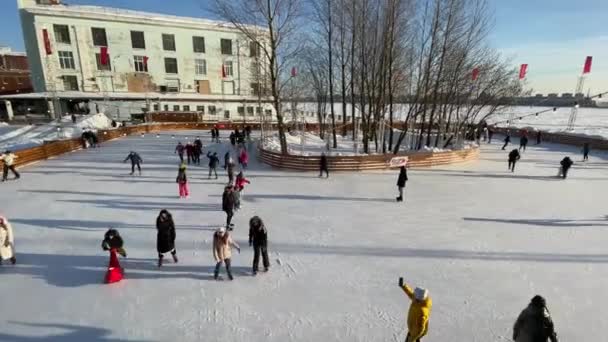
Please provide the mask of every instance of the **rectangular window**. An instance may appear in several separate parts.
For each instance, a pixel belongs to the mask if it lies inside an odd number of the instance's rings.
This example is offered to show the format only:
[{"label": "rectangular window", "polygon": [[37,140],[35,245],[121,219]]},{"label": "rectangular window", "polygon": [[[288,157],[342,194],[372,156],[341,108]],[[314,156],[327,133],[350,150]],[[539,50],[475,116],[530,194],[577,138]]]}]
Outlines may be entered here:
[{"label": "rectangular window", "polygon": [[155,111],[159,111],[159,105],[158,104],[154,104],[153,106],[153,110]]},{"label": "rectangular window", "polygon": [[171,85],[167,86],[167,92],[175,92],[175,93],[179,92],[179,89],[177,85]]},{"label": "rectangular window", "polygon": [[78,80],[76,76],[66,76],[62,76],[65,91],[78,91]]},{"label": "rectangular window", "polygon": [[197,106],[196,109],[197,107],[196,111],[201,113],[204,114],[205,112],[205,107],[203,106]]},{"label": "rectangular window", "polygon": [[209,114],[214,115],[216,114],[216,107],[214,106],[210,106],[208,107],[209,111]]},{"label": "rectangular window", "polygon": [[253,116],[254,114],[254,107],[247,107],[247,115],[249,116]]},{"label": "rectangular window", "polygon": [[237,111],[239,115],[240,116],[244,116],[245,112],[244,107],[240,106],[238,108],[237,106]]},{"label": "rectangular window", "polygon": [[198,75],[205,75],[207,74],[206,61],[205,59],[195,59],[195,74]]},{"label": "rectangular window", "polygon": [[256,107],[256,114],[261,115],[262,111],[262,108],[260,107]]},{"label": "rectangular window", "polygon": [[229,110],[225,110],[224,113],[224,118],[229,119],[230,117],[230,112]]},{"label": "rectangular window", "polygon": [[250,51],[249,57],[258,57],[259,55],[259,46],[257,42],[252,41],[249,45]]},{"label": "rectangular window", "polygon": [[177,59],[175,58],[166,58],[164,59],[165,65],[165,69],[166,73],[173,74],[177,74],[178,72],[178,68]]},{"label": "rectangular window", "polygon": [[55,25],[57,24],[53,25],[55,37],[56,42],[60,43],[71,44],[69,28],[67,25]]},{"label": "rectangular window", "polygon": [[139,49],[146,49],[145,42],[144,32],[140,31],[132,31],[130,32],[131,36],[132,48]]},{"label": "rectangular window", "polygon": [[204,37],[193,36],[193,51],[196,53],[205,53],[205,41]]},{"label": "rectangular window", "polygon": [[221,39],[221,53],[224,55],[232,55],[232,41],[229,39]]},{"label": "rectangular window", "polygon": [[162,34],[162,36],[163,50],[168,51],[176,51],[175,40],[175,36],[172,34]]},{"label": "rectangular window", "polygon": [[106,58],[106,64],[104,65],[102,64],[101,57],[101,53],[96,53],[96,56],[97,70],[104,71],[111,71],[111,61],[109,53]]},{"label": "rectangular window", "polygon": [[61,69],[75,69],[75,65],[73,53],[70,51],[58,51],[59,60]]},{"label": "rectangular window", "polygon": [[225,74],[227,77],[232,76],[233,76],[233,62],[231,61],[226,61],[224,65]]},{"label": "rectangular window", "polygon": [[265,109],[266,116],[272,116],[272,110],[268,109],[266,111]]},{"label": "rectangular window", "polygon": [[94,46],[108,46],[106,32],[104,28],[93,28],[95,27],[91,28],[91,29],[93,41]]},{"label": "rectangular window", "polygon": [[184,105],[183,107],[183,111],[190,111],[190,106],[188,105]]},{"label": "rectangular window", "polygon": [[134,56],[134,63],[135,71],[138,72],[148,72],[148,67],[147,63],[146,58],[145,56],[136,56],[138,55]]},{"label": "rectangular window", "polygon": [[179,111],[180,110],[180,106],[178,105],[174,105],[173,107],[173,111]]},{"label": "rectangular window", "polygon": [[164,111],[169,111],[169,105],[164,105]]},{"label": "rectangular window", "polygon": [[256,96],[260,95],[259,94],[259,84],[255,83],[251,83],[250,85],[251,89],[251,93]]}]

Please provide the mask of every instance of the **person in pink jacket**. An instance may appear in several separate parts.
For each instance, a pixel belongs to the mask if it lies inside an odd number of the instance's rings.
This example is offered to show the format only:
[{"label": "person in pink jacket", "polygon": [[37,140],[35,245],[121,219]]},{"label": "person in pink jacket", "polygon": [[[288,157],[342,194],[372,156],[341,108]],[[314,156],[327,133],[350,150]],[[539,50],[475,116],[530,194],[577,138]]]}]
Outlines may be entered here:
[{"label": "person in pink jacket", "polygon": [[178,174],[176,178],[176,182],[178,183],[178,187],[179,193],[180,198],[188,198],[189,194],[188,182],[186,172],[186,166],[185,164],[181,164],[179,168]]},{"label": "person in pink jacket", "polygon": [[248,160],[249,160],[248,154],[245,148],[243,148],[239,156],[239,163],[241,164],[242,168],[242,169],[246,169],[248,164]]},{"label": "person in pink jacket", "polygon": [[235,205],[237,209],[241,209],[241,200],[244,195],[244,188],[246,184],[250,184],[249,180],[245,178],[243,173],[242,171],[237,175],[235,183]]}]

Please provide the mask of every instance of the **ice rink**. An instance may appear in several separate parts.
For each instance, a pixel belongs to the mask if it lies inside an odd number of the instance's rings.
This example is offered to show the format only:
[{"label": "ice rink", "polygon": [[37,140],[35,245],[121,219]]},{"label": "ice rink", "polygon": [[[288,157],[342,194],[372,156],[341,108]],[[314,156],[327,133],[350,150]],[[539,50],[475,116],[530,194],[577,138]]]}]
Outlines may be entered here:
[{"label": "ice rink", "polygon": [[[0,342],[87,341],[403,341],[409,300],[397,286],[399,275],[414,286],[428,287],[433,301],[429,332],[424,342],[477,342],[510,341],[514,320],[535,293],[545,296],[561,341],[605,341],[608,274],[608,224],[605,195],[608,190],[608,155],[593,152],[589,162],[582,164],[580,148],[544,144],[526,151],[514,174],[507,172],[506,151],[500,151],[499,139],[492,145],[484,145],[480,161],[465,164],[410,170],[405,203],[395,203],[397,172],[333,173],[329,179],[318,179],[317,174],[280,171],[258,163],[252,155],[243,209],[236,214],[234,236],[243,249],[233,255],[235,281],[213,281],[212,233],[226,221],[221,208],[221,193],[227,178],[221,169],[219,180],[207,180],[207,158],[202,158],[202,167],[189,166],[191,198],[180,201],[175,180],[179,158],[173,153],[177,140],[193,139],[195,132],[164,133],[160,135],[133,136],[103,144],[102,148],[79,151],[23,168],[21,180],[0,184],[0,212],[11,220],[16,238],[17,264],[0,266]],[[247,245],[248,219],[255,214],[261,216],[269,230],[271,271],[251,277],[252,249]],[[121,231],[129,258],[120,260],[126,270],[125,281],[112,285],[102,284],[109,257],[100,247],[104,232],[111,226]],[[177,228],[178,265],[169,261],[159,270],[157,266],[155,219],[162,207],[172,212]],[[129,176],[130,165],[121,163],[131,149],[139,152],[144,160],[142,176]],[[566,181],[556,178],[559,161],[568,154],[576,162]],[[221,160],[228,146],[210,144],[208,132],[203,131],[205,150],[218,151]]]}]

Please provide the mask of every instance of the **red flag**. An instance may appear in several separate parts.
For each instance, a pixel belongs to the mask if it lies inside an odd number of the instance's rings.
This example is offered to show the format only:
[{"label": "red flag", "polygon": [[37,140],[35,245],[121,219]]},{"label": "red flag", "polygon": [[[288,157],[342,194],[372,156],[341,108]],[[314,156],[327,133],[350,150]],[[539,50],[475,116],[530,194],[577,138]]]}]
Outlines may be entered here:
[{"label": "red flag", "polygon": [[148,61],[149,57],[148,56],[144,56],[143,58],[143,62],[146,69],[148,65]]},{"label": "red flag", "polygon": [[474,68],[472,72],[472,80],[475,81],[476,81],[479,75],[479,68]]},{"label": "red flag", "polygon": [[222,71],[221,69],[222,73],[222,78],[226,78],[226,72],[225,65],[222,65]]},{"label": "red flag", "polygon": [[591,72],[592,62],[592,56],[587,56],[586,59],[584,66],[583,74],[586,74]]},{"label": "red flag", "polygon": [[291,75],[292,77],[296,77],[297,75],[297,71],[296,67],[292,67],[291,71]]},{"label": "red flag", "polygon": [[107,65],[108,63],[108,48],[104,46],[100,47],[100,59],[101,65]]},{"label": "red flag", "polygon": [[520,68],[519,77],[520,80],[525,78],[526,76],[528,65],[529,64],[521,64]]},{"label": "red flag", "polygon": [[46,54],[48,55],[52,54],[51,44],[50,41],[48,31],[47,29],[43,29],[42,31],[45,50]]}]

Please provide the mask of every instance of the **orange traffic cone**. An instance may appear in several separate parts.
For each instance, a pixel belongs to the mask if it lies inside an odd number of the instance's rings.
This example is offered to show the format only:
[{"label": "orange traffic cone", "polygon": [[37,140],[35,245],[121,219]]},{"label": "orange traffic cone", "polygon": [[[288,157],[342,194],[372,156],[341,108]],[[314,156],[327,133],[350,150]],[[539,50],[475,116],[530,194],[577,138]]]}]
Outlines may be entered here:
[{"label": "orange traffic cone", "polygon": [[123,270],[119,262],[116,249],[112,248],[110,251],[110,260],[107,272],[105,278],[105,283],[109,284],[121,281],[123,278]]}]

